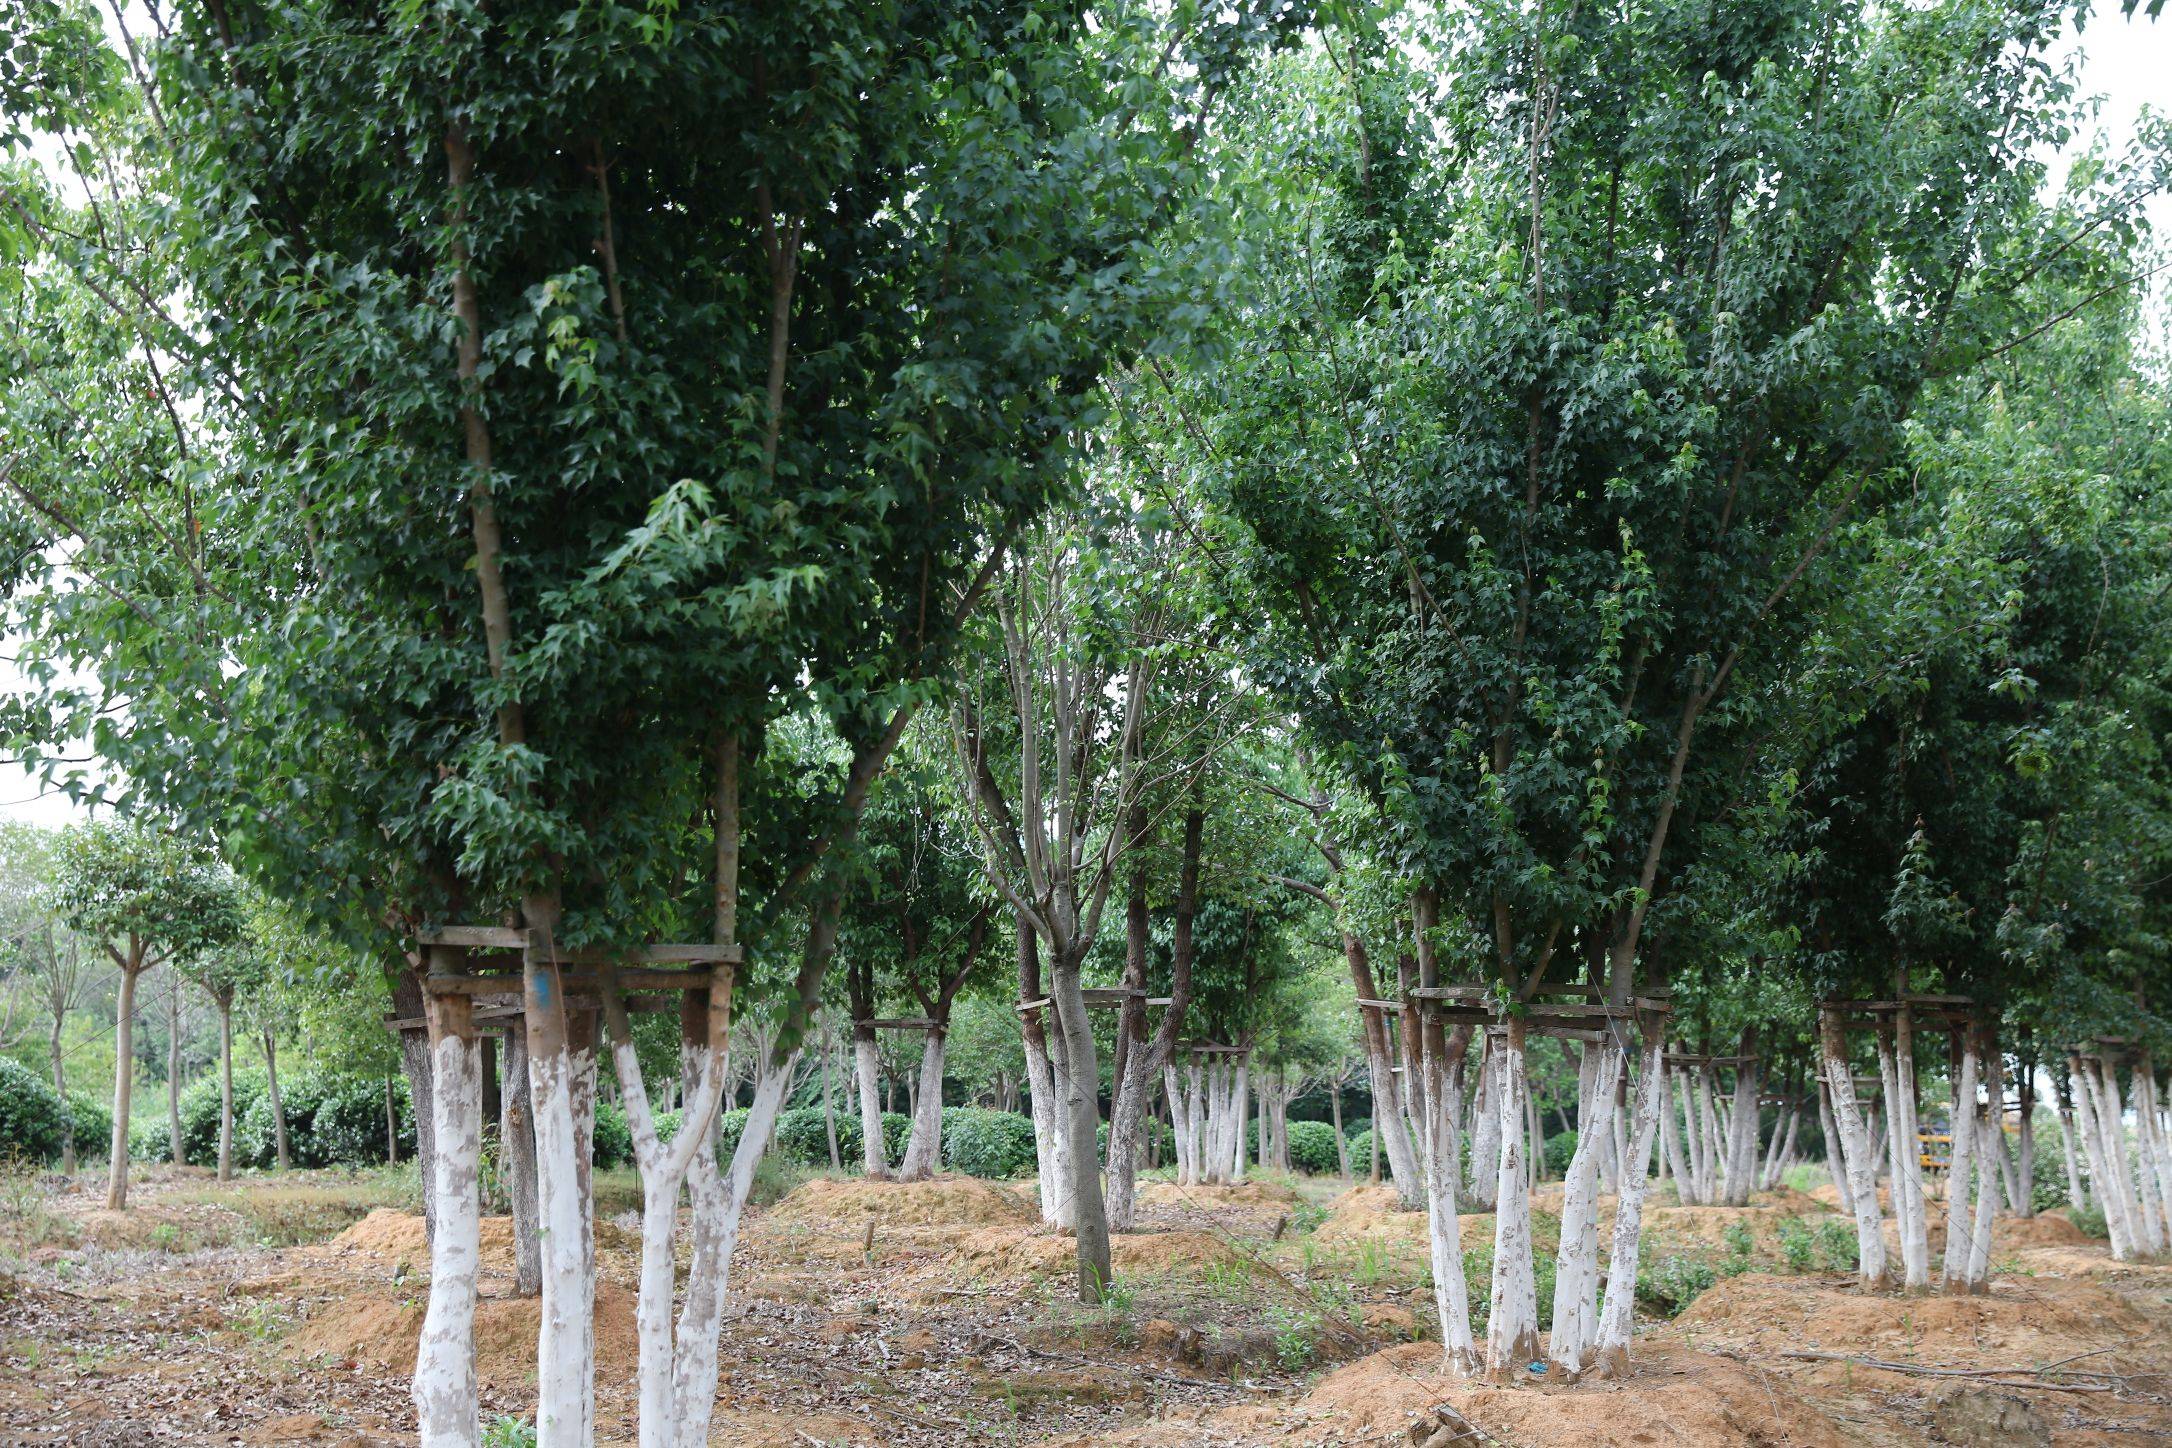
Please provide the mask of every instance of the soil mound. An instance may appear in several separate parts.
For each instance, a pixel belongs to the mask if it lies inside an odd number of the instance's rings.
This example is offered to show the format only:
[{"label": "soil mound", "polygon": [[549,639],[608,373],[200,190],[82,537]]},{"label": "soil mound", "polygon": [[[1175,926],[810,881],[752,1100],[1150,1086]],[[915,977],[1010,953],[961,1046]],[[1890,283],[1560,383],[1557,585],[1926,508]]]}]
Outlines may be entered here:
[{"label": "soil mound", "polygon": [[1744,1275],[1723,1281],[1702,1295],[1675,1321],[1676,1330],[1699,1341],[1717,1339],[1776,1350],[1810,1349],[1903,1359],[2018,1362],[2130,1340],[2152,1330],[2149,1320],[2123,1299],[2090,1282],[2042,1279],[1995,1279],[1990,1293],[1971,1296],[1868,1294],[1845,1284],[1847,1279]]},{"label": "soil mound", "polygon": [[[1265,1266],[1215,1233],[1193,1230],[1111,1235],[1112,1270],[1119,1276],[1201,1276],[1210,1271],[1269,1272]],[[960,1244],[950,1255],[950,1262],[975,1274],[1004,1276],[1025,1275],[1058,1276],[1075,1270],[1076,1241],[1067,1235],[1037,1230],[986,1234]]]},{"label": "soil mound", "polygon": [[[1414,1246],[1422,1250],[1428,1247],[1428,1214],[1423,1210],[1404,1210],[1392,1186],[1366,1186],[1354,1187],[1338,1198],[1327,1219],[1314,1231],[1314,1239],[1324,1245],[1354,1246],[1366,1242]],[[1476,1242],[1491,1242],[1494,1230],[1494,1218],[1490,1213],[1459,1215],[1460,1234],[1466,1247]]]},{"label": "soil mound", "polygon": [[[421,1270],[429,1267],[430,1253],[424,1217],[388,1208],[376,1208],[325,1244],[331,1248],[365,1252]],[[509,1258],[513,1250],[513,1231],[511,1217],[483,1217],[480,1224],[481,1250],[486,1257],[501,1253]]]},{"label": "soil mound", "polygon": [[862,1224],[871,1216],[884,1228],[909,1227],[943,1228],[1009,1226],[1033,1221],[1036,1213],[1028,1202],[1011,1190],[980,1179],[960,1176],[913,1182],[818,1178],[808,1181],[775,1204],[767,1215],[784,1221]]},{"label": "soil mound", "polygon": [[[425,1306],[420,1298],[395,1299],[359,1295],[320,1306],[287,1340],[290,1349],[302,1355],[367,1360],[406,1374],[412,1371]],[[488,1384],[513,1391],[533,1386],[541,1311],[540,1298],[484,1298],[477,1303],[474,1331],[478,1376]],[[619,1369],[630,1375],[638,1357],[633,1292],[609,1281],[598,1280],[595,1311],[596,1348],[600,1381]]]},{"label": "soil mound", "polygon": [[1642,1347],[1631,1375],[1620,1382],[1571,1386],[1538,1382],[1497,1387],[1443,1373],[1438,1344],[1401,1345],[1350,1364],[1326,1376],[1298,1406],[1370,1441],[1400,1434],[1412,1418],[1446,1402],[1494,1439],[1540,1448],[1610,1448],[1624,1444],[1679,1445],[1701,1448],[1741,1445],[1795,1448],[1839,1448],[1844,1441],[1834,1423],[1810,1403],[1774,1390],[1745,1365],[1664,1346]]},{"label": "soil mound", "polygon": [[1292,1188],[1276,1181],[1248,1180],[1227,1186],[1204,1184],[1181,1186],[1173,1182],[1148,1182],[1139,1186],[1138,1199],[1145,1204],[1160,1207],[1213,1207],[1219,1205],[1269,1207],[1285,1205],[1299,1201],[1299,1194]]},{"label": "soil mound", "polygon": [[1837,1209],[1837,1204],[1831,1204],[1813,1192],[1802,1192],[1783,1183],[1768,1191],[1753,1193],[1752,1201],[1754,1205],[1776,1210],[1784,1214],[1823,1214]]}]

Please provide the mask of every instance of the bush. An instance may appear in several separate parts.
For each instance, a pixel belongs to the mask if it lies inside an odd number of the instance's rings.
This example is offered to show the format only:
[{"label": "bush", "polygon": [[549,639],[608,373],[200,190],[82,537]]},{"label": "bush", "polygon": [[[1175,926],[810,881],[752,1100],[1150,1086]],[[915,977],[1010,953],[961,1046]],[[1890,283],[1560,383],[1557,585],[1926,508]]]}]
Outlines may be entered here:
[{"label": "bush", "polygon": [[[771,1151],[799,1164],[824,1167],[829,1165],[828,1133],[822,1108],[819,1104],[785,1111],[778,1116]],[[840,1164],[850,1167],[858,1164],[862,1156],[862,1134],[858,1111],[840,1109],[834,1114]],[[885,1159],[893,1166],[899,1160],[910,1133],[910,1118],[894,1113],[882,1113]]]},{"label": "bush", "polygon": [[2070,1207],[2068,1213],[2069,1218],[2073,1224],[2084,1236],[2096,1239],[2108,1239],[2108,1229],[2104,1210],[2101,1203],[2088,1207]]},{"label": "bush", "polygon": [[[1375,1135],[1369,1125],[1366,1130],[1351,1140],[1348,1149],[1351,1168],[1354,1177],[1369,1178]],[[1393,1174],[1389,1157],[1383,1149],[1380,1161],[1380,1174],[1383,1181],[1392,1180]]]},{"label": "bush", "polygon": [[1315,1174],[1334,1174],[1341,1168],[1337,1153],[1337,1137],[1332,1124],[1316,1121],[1293,1121],[1288,1124],[1289,1155],[1294,1170]]},{"label": "bush", "polygon": [[[323,1079],[305,1077],[295,1083],[299,1090],[283,1086],[283,1103],[287,1108],[291,1151],[298,1166],[380,1164],[386,1160],[385,1089],[384,1078],[346,1077]],[[402,1159],[412,1159],[417,1149],[415,1125],[404,1076],[394,1078],[394,1099]],[[268,1164],[268,1155],[257,1164]]]},{"label": "bush", "polygon": [[52,1087],[34,1072],[13,1059],[0,1057],[0,1159],[15,1158],[40,1165],[58,1157],[62,1149],[69,1110]]},{"label": "bush", "polygon": [[1697,1259],[1676,1255],[1671,1255],[1639,1268],[1635,1291],[1637,1300],[1670,1317],[1677,1316],[1700,1295],[1717,1283],[1717,1274],[1711,1266]]},{"label": "bush", "polygon": [[943,1163],[950,1169],[976,1177],[1004,1179],[1026,1175],[1037,1168],[1036,1146],[1031,1120],[1023,1114],[963,1106],[946,1108],[943,1113]]},{"label": "bush", "polygon": [[102,1158],[109,1153],[112,1133],[112,1114],[108,1103],[89,1092],[71,1091],[67,1098],[67,1110],[73,1122],[75,1146],[79,1158]]},{"label": "bush", "polygon": [[1357,1118],[1344,1121],[1344,1132],[1346,1139],[1353,1141],[1359,1136],[1370,1132],[1374,1121],[1370,1118]]},{"label": "bush", "polygon": [[1571,1128],[1546,1138],[1543,1149],[1543,1161],[1549,1175],[1556,1179],[1564,1178],[1579,1142],[1579,1134]]},{"label": "bush", "polygon": [[611,1168],[629,1164],[633,1159],[632,1136],[622,1108],[617,1103],[599,1097],[595,1103],[592,1145],[592,1161],[597,1167]]}]

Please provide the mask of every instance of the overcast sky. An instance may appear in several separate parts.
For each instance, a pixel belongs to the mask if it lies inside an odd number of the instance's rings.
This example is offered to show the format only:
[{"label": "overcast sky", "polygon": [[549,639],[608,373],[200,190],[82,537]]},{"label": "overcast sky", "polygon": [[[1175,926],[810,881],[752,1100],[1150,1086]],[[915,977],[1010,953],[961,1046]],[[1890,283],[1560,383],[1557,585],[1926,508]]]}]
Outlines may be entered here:
[{"label": "overcast sky", "polygon": [[[2172,14],[2159,21],[2121,18],[2113,4],[2080,36],[2070,36],[2055,58],[2062,63],[2077,50],[2083,56],[2082,91],[2105,98],[2100,126],[2118,155],[2132,142],[2140,115],[2146,106],[2161,114],[2172,109]],[[16,763],[0,760],[0,818],[58,825],[83,817],[83,812]],[[21,638],[11,633],[0,637],[0,695],[17,691],[24,684],[13,662]],[[2172,196],[2158,194],[2146,207],[2160,237],[2172,237]],[[2172,274],[2160,275],[2152,289],[2157,315],[2168,315],[2167,299],[2172,297]],[[2054,184],[2062,170],[2055,166]]]}]

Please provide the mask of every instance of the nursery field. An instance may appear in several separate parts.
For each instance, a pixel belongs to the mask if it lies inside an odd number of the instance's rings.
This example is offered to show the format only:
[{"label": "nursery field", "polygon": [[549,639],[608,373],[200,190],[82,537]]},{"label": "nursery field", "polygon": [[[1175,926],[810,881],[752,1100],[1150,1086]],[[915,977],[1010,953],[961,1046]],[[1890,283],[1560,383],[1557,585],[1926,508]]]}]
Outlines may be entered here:
[{"label": "nursery field", "polygon": [[[1975,1296],[1864,1295],[1853,1283],[1853,1233],[1816,1193],[1781,1187],[1743,1208],[1650,1206],[1635,1369],[1625,1381],[1566,1389],[1537,1376],[1509,1387],[1443,1376],[1427,1281],[1423,1215],[1397,1210],[1392,1189],[1277,1175],[1226,1188],[1146,1182],[1138,1230],[1115,1240],[1116,1286],[1101,1307],[1081,1307],[1065,1289],[1072,1244],[1037,1223],[1029,1183],[868,1181],[799,1172],[765,1179],[740,1252],[711,1443],[743,1448],[894,1444],[1344,1444],[1426,1442],[1448,1424],[1468,1442],[1527,1445],[1684,1444],[2142,1443],[2172,1437],[2172,1264],[2116,1263],[2060,1213],[1998,1222],[1991,1291]],[[218,1183],[206,1172],[155,1168],[126,1215],[106,1212],[87,1179],[12,1176],[0,1214],[0,1440],[10,1444],[393,1444],[413,1441],[408,1387],[430,1262],[410,1174],[323,1171]],[[475,1341],[488,1443],[526,1443],[534,1404],[538,1300],[514,1297],[509,1222],[486,1217]],[[598,1441],[632,1442],[637,1188],[627,1172],[598,1174]],[[1541,1185],[1534,1200],[1543,1303],[1559,1187]],[[1490,1218],[1471,1217],[1463,1240],[1490,1243]]]}]

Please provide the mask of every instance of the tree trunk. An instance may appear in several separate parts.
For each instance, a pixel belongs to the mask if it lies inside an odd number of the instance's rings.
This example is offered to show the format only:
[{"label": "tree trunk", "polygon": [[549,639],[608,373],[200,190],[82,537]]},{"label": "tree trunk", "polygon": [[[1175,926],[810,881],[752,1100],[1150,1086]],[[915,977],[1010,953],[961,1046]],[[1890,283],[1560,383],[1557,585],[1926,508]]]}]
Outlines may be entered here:
[{"label": "tree trunk", "polygon": [[1841,1212],[1852,1219],[1854,1215],[1852,1188],[1845,1155],[1831,1106],[1827,1074],[1821,1070],[1817,1082],[1821,1134],[1828,1171],[1835,1187]]},{"label": "tree trunk", "polygon": [[1499,1102],[1500,1150],[1495,1199],[1496,1224],[1486,1361],[1488,1373],[1501,1381],[1515,1380],[1540,1353],[1531,1218],[1525,1148],[1525,1095],[1528,1089],[1522,1018],[1510,1017],[1500,1036]]},{"label": "tree trunk", "polygon": [[832,1074],[833,1041],[826,1022],[822,1032],[821,1053],[821,1085],[828,1155],[831,1171],[841,1171],[841,1156],[837,1129]]},{"label": "tree trunk", "polygon": [[[1979,1065],[1974,1030],[1963,1029],[1960,1071],[1954,1085],[1951,1119],[1952,1144],[1943,1269],[1943,1284],[1948,1291],[1966,1291],[1968,1282],[1968,1266],[1974,1221],[1972,1189],[1980,1195],[1985,1187],[1973,1179],[1979,1162],[1977,1098]],[[1987,1153],[1983,1165],[1990,1166]]]},{"label": "tree trunk", "polygon": [[1821,1011],[1821,1043],[1833,1118],[1846,1164],[1848,1191],[1857,1226],[1860,1279],[1866,1287],[1883,1288],[1889,1279],[1877,1190],[1876,1159],[1858,1106],[1848,1065],[1841,1022],[1835,1012]]},{"label": "tree trunk", "polygon": [[900,1179],[912,1181],[931,1179],[940,1167],[942,1138],[942,1093],[947,1025],[940,1022],[926,1032],[910,1137],[899,1172]]},{"label": "tree trunk", "polygon": [[1344,1131],[1342,1105],[1342,1082],[1338,1080],[1330,1084],[1329,1092],[1331,1112],[1331,1124],[1335,1133],[1338,1177],[1347,1185],[1352,1177]]},{"label": "tree trunk", "polygon": [[1640,1248],[1641,1212],[1646,1191],[1654,1139],[1662,1125],[1661,1113],[1666,1095],[1663,1032],[1655,1027],[1644,1042],[1644,1058],[1635,1098],[1633,1138],[1621,1170],[1621,1181],[1613,1226],[1605,1294],[1590,1370],[1601,1378],[1617,1378],[1627,1375],[1634,1311],[1634,1292]]},{"label": "tree trunk", "polygon": [[56,1014],[49,1039],[50,1061],[55,1093],[64,1106],[62,1115],[63,1137],[62,1172],[72,1177],[77,1168],[77,1150],[72,1112],[65,1109],[67,1099],[63,1049],[62,1045],[64,1018]]},{"label": "tree trunk", "polygon": [[179,1110],[181,1054],[181,981],[169,970],[170,978],[166,1093],[169,1115],[171,1158],[174,1167],[185,1166],[185,1147]]},{"label": "tree trunk", "polygon": [[468,997],[447,995],[429,1000],[429,1032],[433,1066],[436,1153],[425,1193],[437,1197],[437,1228],[430,1240],[431,1269],[427,1303],[412,1382],[420,1442],[424,1448],[472,1448],[479,1440],[474,1322],[479,1261],[480,1204],[479,1195],[481,1095],[479,1054],[472,1026],[472,1003]]},{"label": "tree trunk", "polygon": [[854,1027],[854,1057],[862,1135],[862,1171],[869,1179],[882,1179],[889,1175],[882,1125],[882,1102],[880,1097],[878,1048],[873,1029],[858,1021]]},{"label": "tree trunk", "polygon": [[2004,1179],[1995,1152],[2003,1136],[2003,1061],[1995,1035],[1987,1024],[1981,1030],[1982,1045],[1979,1051],[1986,1098],[1985,1114],[1978,1126],[1977,1192],[1966,1269],[1966,1285],[1971,1294],[1988,1291],[1988,1272],[1995,1215]]},{"label": "tree trunk", "polygon": [[267,1097],[274,1128],[276,1169],[283,1172],[291,1168],[290,1142],[278,1075],[276,1037],[273,1031],[266,1029],[261,1032],[261,1044],[267,1067]]},{"label": "tree trunk", "polygon": [[109,1179],[106,1206],[109,1211],[125,1211],[127,1204],[129,1154],[129,1119],[132,1093],[133,1059],[132,1035],[136,985],[141,972],[140,964],[133,961],[123,967],[116,1011],[116,1054],[112,1136],[110,1144]]},{"label": "tree trunk", "polygon": [[221,1106],[217,1172],[218,1180],[224,1182],[232,1180],[233,1164],[233,1089],[231,999],[230,995],[217,1001],[220,1023]]},{"label": "tree trunk", "polygon": [[[435,1114],[432,1087],[432,1059],[426,1032],[419,1028],[401,1031],[400,1040],[403,1073],[409,1086],[411,1112],[417,1135],[416,1157],[420,1181],[427,1183],[433,1179]],[[418,973],[412,969],[401,969],[394,975],[392,994],[394,1015],[404,1019],[423,1018],[427,1012]],[[426,1232],[435,1232],[434,1195],[426,1189],[423,1193]],[[394,1132],[388,1097],[388,1135]]]},{"label": "tree trunk", "polygon": [[538,1348],[536,1425],[539,1448],[586,1444],[594,1382],[587,1370],[592,1323],[594,1281],[588,1270],[589,1207],[582,1190],[587,1174],[581,1161],[581,1070],[570,1038],[574,1024],[563,1010],[557,969],[537,955],[527,963],[527,1027],[531,1107],[536,1145],[542,1284]]},{"label": "tree trunk", "polygon": [[1743,1042],[1742,1060],[1738,1061],[1728,1123],[1724,1169],[1723,1205],[1734,1208],[1747,1207],[1751,1196],[1756,1159],[1762,1074],[1759,1062],[1749,1055],[1753,1038],[1746,1037]]},{"label": "tree trunk", "polygon": [[524,1298],[536,1297],[542,1292],[542,1249],[534,1122],[525,1023],[517,1017],[508,1020],[504,1040],[505,1087],[501,1093],[500,1172],[512,1217],[516,1272],[515,1294]]},{"label": "tree trunk", "polygon": [[1578,1139],[1564,1178],[1549,1357],[1572,1380],[1583,1372],[1596,1345],[1599,1279],[1598,1248],[1598,1158],[1609,1135],[1622,1057],[1611,1041],[1585,1048],[1579,1067]]},{"label": "tree trunk", "polygon": [[2063,1166],[2066,1177],[2070,1210],[2083,1210],[2089,1206],[2090,1200],[2087,1189],[2083,1182],[2073,1107],[2070,1100],[2062,1099],[2057,1104],[2055,1113],[2060,1133]]},{"label": "tree trunk", "polygon": [[2118,1262],[2132,1259],[2134,1248],[2114,1171],[2119,1168],[2120,1145],[2116,1133],[2105,1132],[2102,1121],[2102,1103],[2093,1078],[2094,1064],[2077,1056],[2069,1057],[2078,1126],[2088,1160],[2089,1176],[2098,1203],[2104,1215],[2111,1253]]},{"label": "tree trunk", "polygon": [[1100,1121],[1097,1099],[1098,1065],[1088,1014],[1081,993],[1080,962],[1058,960],[1052,972],[1052,1003],[1062,1035],[1066,1071],[1065,1112],[1071,1173],[1072,1218],[1077,1247],[1077,1299],[1088,1305],[1100,1304],[1111,1284],[1111,1248],[1103,1194],[1097,1138]]},{"label": "tree trunk", "polygon": [[[1452,1372],[1466,1374],[1475,1371],[1481,1361],[1472,1330],[1458,1214],[1457,1187],[1461,1172],[1459,1132],[1461,1105],[1455,1077],[1459,1060],[1451,1060],[1444,1032],[1437,1021],[1429,1021],[1421,1032],[1421,1056],[1413,1065],[1428,1077],[1423,1093],[1426,1109],[1419,1131],[1423,1194],[1426,1205],[1429,1251],[1436,1312],[1440,1321],[1445,1367]],[[1378,1101],[1376,1095],[1375,1163],[1380,1139]],[[1468,1035],[1461,1035],[1459,1056],[1468,1053]]]}]

